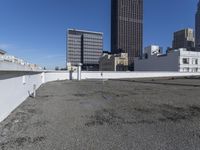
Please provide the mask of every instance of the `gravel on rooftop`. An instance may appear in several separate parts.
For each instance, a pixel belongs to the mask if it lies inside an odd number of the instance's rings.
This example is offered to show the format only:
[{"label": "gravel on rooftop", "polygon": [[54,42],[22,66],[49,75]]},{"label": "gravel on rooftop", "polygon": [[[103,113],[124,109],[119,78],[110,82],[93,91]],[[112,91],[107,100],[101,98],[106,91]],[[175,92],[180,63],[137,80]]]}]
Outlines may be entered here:
[{"label": "gravel on rooftop", "polygon": [[67,81],[61,81],[51,82],[41,86],[38,90],[36,98],[29,98],[13,111],[7,119],[0,123],[0,150],[196,150],[200,149],[200,79],[185,79],[159,79],[121,80],[113,80],[103,81],[99,80]]}]

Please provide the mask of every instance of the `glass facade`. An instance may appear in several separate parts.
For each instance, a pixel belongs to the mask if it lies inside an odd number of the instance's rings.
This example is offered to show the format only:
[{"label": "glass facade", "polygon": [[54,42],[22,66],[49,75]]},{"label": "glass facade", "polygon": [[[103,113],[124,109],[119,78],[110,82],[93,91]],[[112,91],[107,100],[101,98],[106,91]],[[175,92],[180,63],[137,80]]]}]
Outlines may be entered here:
[{"label": "glass facade", "polygon": [[128,53],[129,66],[130,65],[132,65],[135,57],[139,57],[142,56],[143,40],[143,0],[112,0],[111,3],[111,47],[112,53],[116,53],[123,52]]},{"label": "glass facade", "polygon": [[80,63],[82,63],[84,68],[86,69],[89,68],[98,67],[99,63],[99,58],[101,57],[103,50],[103,33],[92,32],[88,31],[74,30],[68,30],[67,41],[67,53],[67,62],[72,64],[74,66]]}]

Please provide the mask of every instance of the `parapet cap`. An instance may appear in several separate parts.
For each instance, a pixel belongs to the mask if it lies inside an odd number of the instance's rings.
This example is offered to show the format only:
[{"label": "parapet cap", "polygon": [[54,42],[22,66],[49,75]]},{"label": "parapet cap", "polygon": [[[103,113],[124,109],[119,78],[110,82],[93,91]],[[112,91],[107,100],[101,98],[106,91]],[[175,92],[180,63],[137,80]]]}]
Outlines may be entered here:
[{"label": "parapet cap", "polygon": [[72,29],[68,29],[68,33],[70,31],[74,31],[86,33],[97,34],[103,35],[103,32],[90,31],[86,30]]}]

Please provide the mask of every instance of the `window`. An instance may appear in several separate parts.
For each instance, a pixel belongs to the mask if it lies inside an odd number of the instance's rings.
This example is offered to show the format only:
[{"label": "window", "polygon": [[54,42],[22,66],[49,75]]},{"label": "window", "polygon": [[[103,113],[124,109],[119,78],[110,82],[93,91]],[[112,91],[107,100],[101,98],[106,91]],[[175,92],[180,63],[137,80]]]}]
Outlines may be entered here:
[{"label": "window", "polygon": [[193,65],[197,65],[198,63],[198,59],[194,58],[196,59],[192,59],[192,63]]},{"label": "window", "polygon": [[183,72],[189,72],[189,68],[183,68]]},{"label": "window", "polygon": [[193,68],[192,67],[191,72],[198,72],[198,68]]},{"label": "window", "polygon": [[149,54],[145,53],[145,59],[148,59],[148,55]]},{"label": "window", "polygon": [[198,59],[194,58],[192,60],[192,64],[194,65],[198,65]]},{"label": "window", "polygon": [[183,59],[183,64],[189,64],[189,58],[183,58],[182,61]]}]

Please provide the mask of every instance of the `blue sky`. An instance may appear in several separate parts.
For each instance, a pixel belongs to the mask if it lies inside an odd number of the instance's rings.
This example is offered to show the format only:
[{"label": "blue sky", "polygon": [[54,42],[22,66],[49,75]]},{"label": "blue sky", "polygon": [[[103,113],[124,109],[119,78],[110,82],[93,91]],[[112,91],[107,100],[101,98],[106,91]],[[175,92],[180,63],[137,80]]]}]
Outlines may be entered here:
[{"label": "blue sky", "polygon": [[[32,63],[35,63],[48,68],[52,69],[56,66],[64,67],[66,59],[66,30],[69,28],[74,28],[86,30],[99,31],[104,33],[104,50],[110,50],[110,0],[0,0],[0,16],[1,20],[0,25],[0,48],[5,49],[10,54],[24,59]],[[171,46],[171,43],[173,32],[180,29],[189,27],[194,28],[194,19],[198,0],[144,0],[144,47],[151,44],[158,44],[163,47]]]}]

